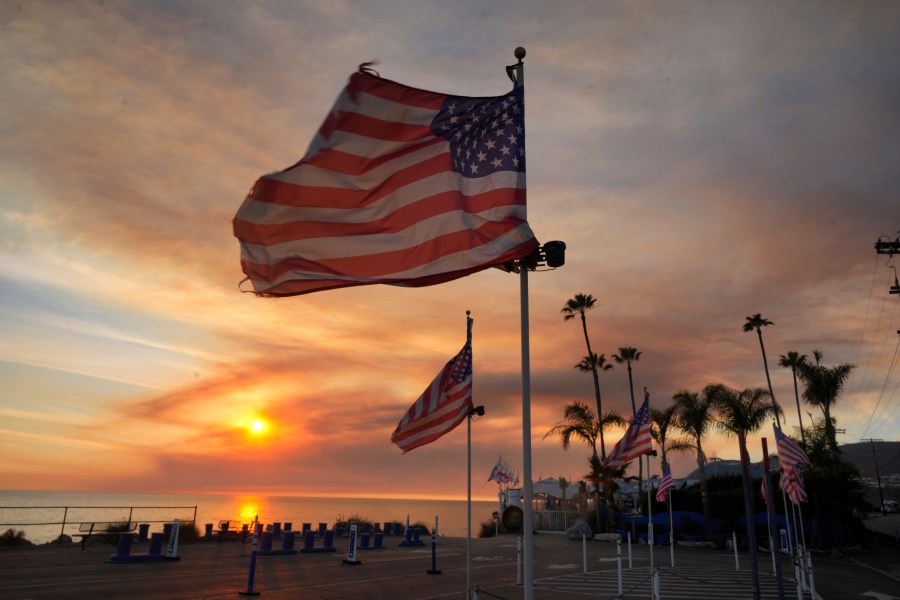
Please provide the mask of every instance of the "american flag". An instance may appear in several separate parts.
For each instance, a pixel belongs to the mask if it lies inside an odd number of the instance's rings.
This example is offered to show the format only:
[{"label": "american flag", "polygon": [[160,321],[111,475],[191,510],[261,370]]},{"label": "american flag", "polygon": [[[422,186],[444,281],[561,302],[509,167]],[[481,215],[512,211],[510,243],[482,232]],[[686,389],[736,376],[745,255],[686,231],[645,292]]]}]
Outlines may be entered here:
[{"label": "american flag", "polygon": [[417,287],[442,283],[530,255],[539,245],[526,220],[524,97],[522,86],[502,96],[477,98],[447,95],[416,89],[379,77],[363,65],[353,75],[312,142],[304,158],[291,167],[259,178],[233,219],[234,234],[241,242],[242,268],[258,296],[287,296],[343,287],[383,283]]},{"label": "american flag", "polygon": [[432,442],[451,431],[469,415],[473,409],[472,396],[472,318],[467,318],[467,341],[459,353],[448,362],[428,387],[410,408],[401,420],[392,435],[391,440],[405,453],[415,448]]},{"label": "american flag", "polygon": [[645,394],[645,400],[635,415],[624,436],[607,456],[602,466],[609,468],[617,468],[632,460],[652,451],[651,440],[651,429],[649,413],[649,397]]},{"label": "american flag", "polygon": [[665,501],[667,492],[674,487],[674,482],[671,473],[670,467],[666,465],[663,472],[663,477],[658,488],[656,499],[659,503]]},{"label": "american flag", "polygon": [[781,476],[780,486],[787,494],[793,504],[798,504],[801,502],[806,502],[808,498],[805,489],[802,473],[798,470],[784,470]]},{"label": "american flag", "polygon": [[809,458],[797,442],[785,435],[779,427],[773,424],[780,464],[784,471],[789,471],[799,470],[799,466],[811,464]]}]

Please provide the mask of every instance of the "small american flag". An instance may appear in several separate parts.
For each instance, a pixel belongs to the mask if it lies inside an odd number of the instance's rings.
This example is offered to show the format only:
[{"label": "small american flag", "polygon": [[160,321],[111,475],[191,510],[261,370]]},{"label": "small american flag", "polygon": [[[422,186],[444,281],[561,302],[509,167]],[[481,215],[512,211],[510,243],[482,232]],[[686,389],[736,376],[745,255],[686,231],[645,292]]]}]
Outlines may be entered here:
[{"label": "small american flag", "polygon": [[798,470],[784,470],[781,476],[780,486],[787,494],[793,504],[797,505],[801,502],[806,502],[808,498],[806,493],[802,473]]},{"label": "small american flag", "polygon": [[609,468],[617,468],[632,460],[652,451],[651,429],[649,411],[649,395],[645,393],[645,399],[628,428],[624,436],[607,456],[602,466]]},{"label": "small american flag", "polygon": [[461,97],[420,90],[382,78],[364,65],[354,73],[302,159],[291,167],[259,178],[233,219],[234,234],[240,240],[242,268],[258,296],[289,296],[349,286],[391,284],[417,287],[442,283],[531,255],[539,245],[526,220],[524,93],[522,87],[498,97]]},{"label": "small american flag", "polygon": [[667,492],[674,487],[674,482],[671,473],[670,467],[666,465],[663,472],[663,477],[660,483],[656,496],[656,500],[659,502],[665,501]]},{"label": "small american flag", "polygon": [[457,355],[450,360],[438,374],[431,384],[408,410],[391,436],[391,440],[405,453],[420,446],[433,442],[458,426],[472,412],[472,319],[467,317],[467,342]]}]

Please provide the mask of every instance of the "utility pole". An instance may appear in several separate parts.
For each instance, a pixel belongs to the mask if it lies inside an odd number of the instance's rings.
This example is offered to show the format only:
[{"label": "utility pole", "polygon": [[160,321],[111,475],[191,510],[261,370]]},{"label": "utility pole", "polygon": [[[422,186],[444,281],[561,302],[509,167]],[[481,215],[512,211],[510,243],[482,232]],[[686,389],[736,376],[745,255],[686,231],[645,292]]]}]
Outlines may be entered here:
[{"label": "utility pole", "polygon": [[883,439],[874,439],[870,438],[861,440],[864,442],[868,441],[871,445],[876,476],[878,485],[879,495],[881,503],[881,511],[884,517],[886,515],[886,511],[884,503],[883,493],[875,448],[875,442],[883,442]]},{"label": "utility pole", "polygon": [[880,238],[875,244],[875,247],[877,254],[888,254],[890,257],[887,264],[890,268],[894,269],[895,279],[894,285],[890,287],[889,294],[900,294],[900,280],[898,280],[896,269],[890,264],[894,254],[900,254],[900,236],[898,238],[892,241],[888,239],[886,240]]}]

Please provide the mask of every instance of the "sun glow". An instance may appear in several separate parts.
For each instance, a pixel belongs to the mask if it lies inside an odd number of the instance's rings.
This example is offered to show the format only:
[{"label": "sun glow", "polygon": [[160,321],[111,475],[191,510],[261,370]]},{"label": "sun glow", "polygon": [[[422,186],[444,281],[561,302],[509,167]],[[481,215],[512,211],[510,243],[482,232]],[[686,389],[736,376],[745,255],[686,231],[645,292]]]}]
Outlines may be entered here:
[{"label": "sun glow", "polygon": [[264,431],[265,425],[263,421],[257,419],[252,421],[251,426],[250,425],[251,430],[258,433]]}]

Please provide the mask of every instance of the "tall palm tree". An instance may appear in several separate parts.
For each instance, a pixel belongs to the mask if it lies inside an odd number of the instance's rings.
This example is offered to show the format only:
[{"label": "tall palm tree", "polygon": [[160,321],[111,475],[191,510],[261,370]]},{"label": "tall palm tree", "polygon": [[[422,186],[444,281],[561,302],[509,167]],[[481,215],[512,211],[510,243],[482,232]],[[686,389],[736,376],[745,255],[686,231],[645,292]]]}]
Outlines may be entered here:
[{"label": "tall palm tree", "polygon": [[613,497],[616,487],[615,480],[623,478],[626,470],[630,466],[630,462],[617,467],[608,467],[603,465],[603,461],[595,454],[588,459],[590,471],[582,477],[597,487],[596,513],[597,531],[601,531],[601,515],[599,499],[599,490],[602,485],[607,500],[608,514],[607,528],[611,531],[615,522],[615,503]]},{"label": "tall palm tree", "polygon": [[[589,337],[586,324],[586,313],[595,307],[597,300],[590,294],[577,293],[573,298],[569,299],[561,310],[566,321],[574,318],[580,315],[587,351],[587,356],[590,357],[594,356],[590,343]],[[603,414],[601,396],[598,373],[595,368],[591,368],[593,379],[598,416]],[[605,459],[606,453],[605,446],[602,442],[602,431],[601,434],[601,458]]]},{"label": "tall palm tree", "polygon": [[755,330],[758,334],[768,386],[769,394],[772,403],[775,408],[774,412],[779,429],[781,425],[779,415],[782,412],[776,401],[767,364],[767,359],[762,334],[762,328],[771,325],[775,324],[762,316],[759,312],[755,314],[746,317],[746,321],[743,326],[743,332],[749,332]]},{"label": "tall palm tree", "polygon": [[760,429],[771,416],[775,416],[779,408],[773,403],[769,403],[769,393],[761,388],[738,391],[721,384],[708,385],[704,392],[711,399],[718,412],[718,426],[727,433],[735,434],[738,438],[741,461],[742,478],[748,541],[750,548],[752,575],[756,598],[759,598],[759,579],[756,558],[756,549],[753,499],[750,490],[751,485],[749,456],[746,441],[747,435]]},{"label": "tall palm tree", "polygon": [[[630,396],[633,412],[633,416],[636,415],[636,407],[634,393],[632,371],[632,364],[640,359],[641,352],[633,347],[619,347],[619,354],[613,354],[612,357],[617,364],[626,364],[628,373]],[[642,490],[643,474],[643,461],[639,459],[638,490]],[[643,498],[643,494],[639,494],[640,498]]]},{"label": "tall palm tree", "polygon": [[796,371],[805,388],[802,396],[807,403],[818,407],[822,409],[825,420],[826,435],[832,454],[836,454],[838,450],[834,422],[831,416],[831,408],[841,395],[843,388],[855,366],[848,363],[843,363],[831,368],[826,367],[820,363],[823,354],[817,350],[814,350],[815,364],[807,363],[800,365]]},{"label": "tall palm tree", "polygon": [[681,390],[672,396],[676,406],[676,427],[692,439],[701,480],[701,497],[707,534],[710,540],[713,535],[708,491],[706,479],[706,458],[702,446],[702,440],[710,430],[713,423],[712,405],[708,397],[686,390]]},{"label": "tall palm tree", "polygon": [[799,367],[807,361],[807,356],[804,354],[802,355],[795,351],[790,351],[785,355],[780,355],[779,360],[779,366],[786,368],[790,368],[792,372],[795,392],[795,397],[798,415],[798,419],[802,441],[805,447],[806,441],[805,433],[802,422],[802,414],[800,406],[800,402],[798,388],[798,379],[797,372]]},{"label": "tall palm tree", "polygon": [[562,494],[562,506],[565,511],[566,505],[566,491],[570,484],[568,480],[564,477],[560,476],[558,480],[558,484],[561,490]]},{"label": "tall palm tree", "polygon": [[[598,411],[601,405],[600,399],[599,382],[599,373],[613,369],[613,365],[607,362],[604,354],[598,355],[595,353],[588,356],[583,357],[580,362],[572,367],[584,373],[591,373],[594,378],[596,388],[595,389],[598,401]],[[602,429],[599,433],[601,458],[605,458],[605,443]]]}]

